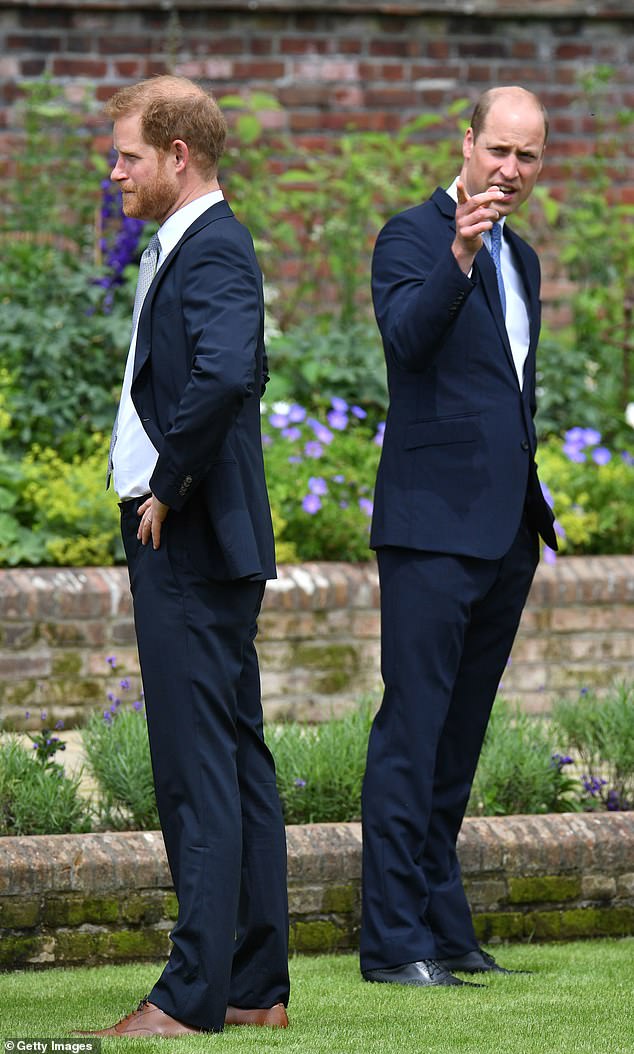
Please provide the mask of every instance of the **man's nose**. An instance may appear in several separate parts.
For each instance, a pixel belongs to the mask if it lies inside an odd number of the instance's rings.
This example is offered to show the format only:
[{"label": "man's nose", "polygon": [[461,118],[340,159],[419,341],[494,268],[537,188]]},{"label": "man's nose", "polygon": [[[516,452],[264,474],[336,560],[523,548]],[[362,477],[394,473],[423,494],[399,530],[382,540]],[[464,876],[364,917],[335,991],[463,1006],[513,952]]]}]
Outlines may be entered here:
[{"label": "man's nose", "polygon": [[519,171],[517,159],[514,154],[509,154],[504,160],[501,166],[501,172],[504,177],[509,180],[515,179]]},{"label": "man's nose", "polygon": [[119,157],[111,171],[110,176],[110,181],[116,181],[125,178],[125,175],[122,169],[121,163],[121,159]]}]

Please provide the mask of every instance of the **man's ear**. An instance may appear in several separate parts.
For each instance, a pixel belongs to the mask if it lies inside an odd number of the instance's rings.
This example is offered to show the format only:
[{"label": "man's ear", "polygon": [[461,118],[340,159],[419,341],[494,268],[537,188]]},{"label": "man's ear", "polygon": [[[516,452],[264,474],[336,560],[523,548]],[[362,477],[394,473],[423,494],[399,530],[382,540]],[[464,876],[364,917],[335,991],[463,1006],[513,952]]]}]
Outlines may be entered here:
[{"label": "man's ear", "polygon": [[187,165],[189,157],[189,150],[187,145],[183,140],[175,139],[171,145],[171,155],[174,161],[175,169],[178,172],[183,171]]},{"label": "man's ear", "polygon": [[464,137],[462,150],[465,160],[469,160],[473,151],[474,141],[473,128],[469,127],[466,132]]}]

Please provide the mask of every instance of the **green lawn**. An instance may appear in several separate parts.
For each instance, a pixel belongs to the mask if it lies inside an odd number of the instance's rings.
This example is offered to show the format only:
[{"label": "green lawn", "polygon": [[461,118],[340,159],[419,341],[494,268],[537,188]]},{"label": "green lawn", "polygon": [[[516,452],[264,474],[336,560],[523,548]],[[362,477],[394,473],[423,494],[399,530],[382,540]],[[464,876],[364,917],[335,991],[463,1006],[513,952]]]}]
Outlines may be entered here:
[{"label": "green lawn", "polygon": [[[292,962],[291,1026],[287,1031],[252,1028],[231,1028],[218,1036],[188,1037],[177,1040],[128,1040],[134,1050],[157,1050],[197,1054],[213,1046],[235,1054],[276,1051],[297,1054],[479,1054],[631,1054],[634,1050],[634,939],[615,941],[594,941],[552,945],[510,946],[498,952],[498,958],[508,966],[535,970],[534,975],[490,976],[482,989],[412,989],[362,983],[355,956],[296,957]],[[74,1027],[98,1027],[110,1024],[131,1009],[150,987],[157,974],[156,965],[139,965],[0,974],[0,1038],[62,1038]],[[104,1040],[103,1053],[121,1046],[121,1040]]]}]

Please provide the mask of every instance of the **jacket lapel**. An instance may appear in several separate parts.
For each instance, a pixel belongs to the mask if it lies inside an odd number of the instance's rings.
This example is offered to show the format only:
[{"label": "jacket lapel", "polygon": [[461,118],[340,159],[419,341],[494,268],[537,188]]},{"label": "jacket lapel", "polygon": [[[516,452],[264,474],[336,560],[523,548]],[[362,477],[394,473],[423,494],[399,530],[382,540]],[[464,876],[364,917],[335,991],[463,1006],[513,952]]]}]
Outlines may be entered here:
[{"label": "jacket lapel", "polygon": [[213,205],[196,219],[184,233],[181,238],[168,255],[157,272],[147,293],[142,307],[138,322],[133,379],[135,381],[150,355],[150,330],[149,321],[151,314],[153,302],[168,270],[172,265],[183,244],[205,227],[216,220],[234,215],[225,199]]}]

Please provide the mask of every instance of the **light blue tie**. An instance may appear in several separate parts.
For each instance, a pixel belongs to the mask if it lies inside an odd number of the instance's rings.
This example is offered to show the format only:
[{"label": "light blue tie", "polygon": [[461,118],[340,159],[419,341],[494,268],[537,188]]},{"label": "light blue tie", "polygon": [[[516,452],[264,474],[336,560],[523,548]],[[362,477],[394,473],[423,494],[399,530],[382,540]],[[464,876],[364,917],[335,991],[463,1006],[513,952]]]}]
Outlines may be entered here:
[{"label": "light blue tie", "polygon": [[502,227],[500,223],[495,222],[491,230],[491,246],[490,250],[496,272],[499,292],[503,315],[506,316],[506,297],[501,265],[501,255]]},{"label": "light blue tie", "polygon": [[[141,257],[134,302],[132,324],[132,333],[134,333],[145,297],[149,289],[156,272],[157,264],[161,248],[158,235],[154,233]],[[117,411],[111,435],[108,459],[106,482],[106,490],[109,486],[113,467],[113,454],[117,437],[118,415]]]}]

